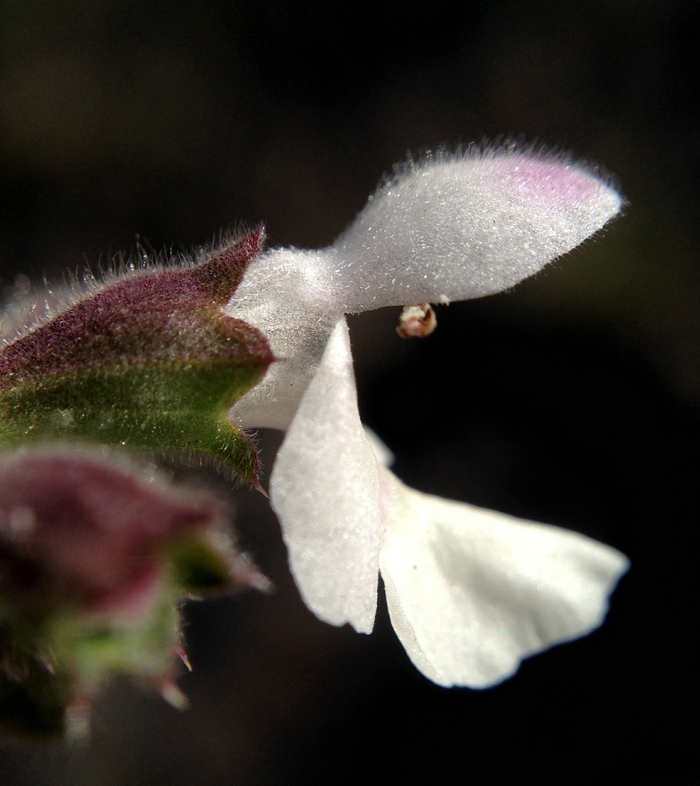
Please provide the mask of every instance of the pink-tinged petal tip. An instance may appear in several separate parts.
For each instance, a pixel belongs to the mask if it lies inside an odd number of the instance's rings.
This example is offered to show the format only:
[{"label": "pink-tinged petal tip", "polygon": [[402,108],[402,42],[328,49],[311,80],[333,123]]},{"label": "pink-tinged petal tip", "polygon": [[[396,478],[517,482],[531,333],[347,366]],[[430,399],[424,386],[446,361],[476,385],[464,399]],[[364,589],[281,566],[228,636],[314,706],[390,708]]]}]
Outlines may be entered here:
[{"label": "pink-tinged petal tip", "polygon": [[564,158],[505,148],[469,151],[457,155],[439,154],[403,168],[374,195],[349,229],[334,243],[335,269],[339,282],[338,295],[346,312],[363,311],[384,306],[469,299],[499,292],[538,272],[548,262],[574,248],[605,225],[621,210],[622,198],[608,181],[589,169]]}]

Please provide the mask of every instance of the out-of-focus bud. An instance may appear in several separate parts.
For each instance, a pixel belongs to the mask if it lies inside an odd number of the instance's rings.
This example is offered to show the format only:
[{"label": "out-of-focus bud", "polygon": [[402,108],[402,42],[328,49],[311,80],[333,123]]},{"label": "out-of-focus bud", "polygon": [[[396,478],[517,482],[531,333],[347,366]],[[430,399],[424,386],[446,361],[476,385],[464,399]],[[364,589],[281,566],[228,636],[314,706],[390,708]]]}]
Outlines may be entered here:
[{"label": "out-of-focus bud", "polygon": [[171,701],[174,694],[173,674],[183,645],[178,610],[181,599],[242,586],[265,588],[266,580],[235,548],[226,530],[230,515],[226,504],[207,489],[178,489],[120,457],[96,449],[50,445],[0,455],[0,722],[13,730],[39,736],[62,732],[71,720],[84,718],[84,710],[113,673],[126,673],[155,686]]}]

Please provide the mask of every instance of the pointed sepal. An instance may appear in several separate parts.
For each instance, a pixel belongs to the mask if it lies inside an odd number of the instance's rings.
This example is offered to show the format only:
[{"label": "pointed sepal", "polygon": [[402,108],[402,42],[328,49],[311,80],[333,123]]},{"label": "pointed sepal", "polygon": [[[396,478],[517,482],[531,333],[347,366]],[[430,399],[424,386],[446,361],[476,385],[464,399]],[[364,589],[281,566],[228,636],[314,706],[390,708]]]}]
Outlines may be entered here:
[{"label": "pointed sepal", "polygon": [[144,475],[143,468],[97,449],[60,446],[43,446],[0,455],[0,724],[14,732],[39,737],[86,729],[90,703],[113,674],[123,673],[158,689],[171,684],[184,651],[179,610],[183,598],[204,595],[237,587],[265,587],[265,579],[236,549],[226,531],[230,515],[227,505],[208,490],[176,488],[161,478]]},{"label": "pointed sepal", "polygon": [[257,329],[220,311],[239,284],[247,266],[262,247],[263,232],[261,228],[212,252],[207,260],[195,266],[139,272],[104,286],[0,350],[0,444],[15,444],[51,438],[91,440],[99,443],[169,451],[189,450],[210,453],[234,468],[246,481],[257,483],[257,458],[251,442],[225,416],[231,405],[261,379],[273,358],[267,339]]}]

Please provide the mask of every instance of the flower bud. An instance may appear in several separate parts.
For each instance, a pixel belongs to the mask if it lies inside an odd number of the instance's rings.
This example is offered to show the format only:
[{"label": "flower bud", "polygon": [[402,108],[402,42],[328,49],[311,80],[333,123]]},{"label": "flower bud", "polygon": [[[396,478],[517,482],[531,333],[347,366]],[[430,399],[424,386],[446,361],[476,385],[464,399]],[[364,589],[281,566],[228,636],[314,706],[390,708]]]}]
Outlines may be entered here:
[{"label": "flower bud", "polygon": [[196,489],[180,490],[118,457],[96,449],[51,445],[0,455],[0,721],[16,730],[38,735],[61,732],[74,709],[87,706],[112,673],[125,673],[165,689],[169,687],[182,643],[178,608],[183,596],[200,595],[237,586],[265,586],[265,580],[236,550],[225,530],[230,516],[226,504],[208,490]]}]

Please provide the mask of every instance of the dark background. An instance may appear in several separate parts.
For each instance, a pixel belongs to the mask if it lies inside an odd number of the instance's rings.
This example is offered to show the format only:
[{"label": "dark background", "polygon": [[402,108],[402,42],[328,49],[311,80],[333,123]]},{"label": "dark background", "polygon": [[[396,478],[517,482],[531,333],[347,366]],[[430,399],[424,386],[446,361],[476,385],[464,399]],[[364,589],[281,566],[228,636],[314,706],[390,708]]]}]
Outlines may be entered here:
[{"label": "dark background", "polygon": [[[628,201],[624,216],[605,233],[510,293],[440,309],[438,333],[425,341],[403,342],[394,335],[397,309],[351,320],[363,417],[397,453],[396,473],[416,488],[583,531],[628,553],[633,567],[614,596],[607,624],[588,638],[525,662],[517,677],[490,691],[446,690],[431,685],[413,669],[395,638],[383,607],[371,638],[321,624],[304,608],[288,575],[278,526],[261,495],[239,490],[235,496],[240,537],[278,587],[274,596],[248,595],[187,607],[188,638],[195,671],[180,680],[193,708],[180,714],[146,691],[120,680],[98,706],[93,737],[83,746],[38,748],[0,742],[0,784],[22,785],[348,784],[377,776],[385,783],[697,784],[697,562],[700,339],[698,44],[699,3],[679,0],[604,0],[432,3],[418,11],[392,3],[144,0],[0,0],[0,274],[7,293],[20,272],[37,282],[102,264],[137,244],[180,251],[210,240],[223,227],[267,221],[270,244],[318,247],[331,241],[352,219],[384,172],[410,152],[508,133],[561,146],[605,165],[617,175]],[[263,458],[269,469],[279,436],[262,436]]]}]

